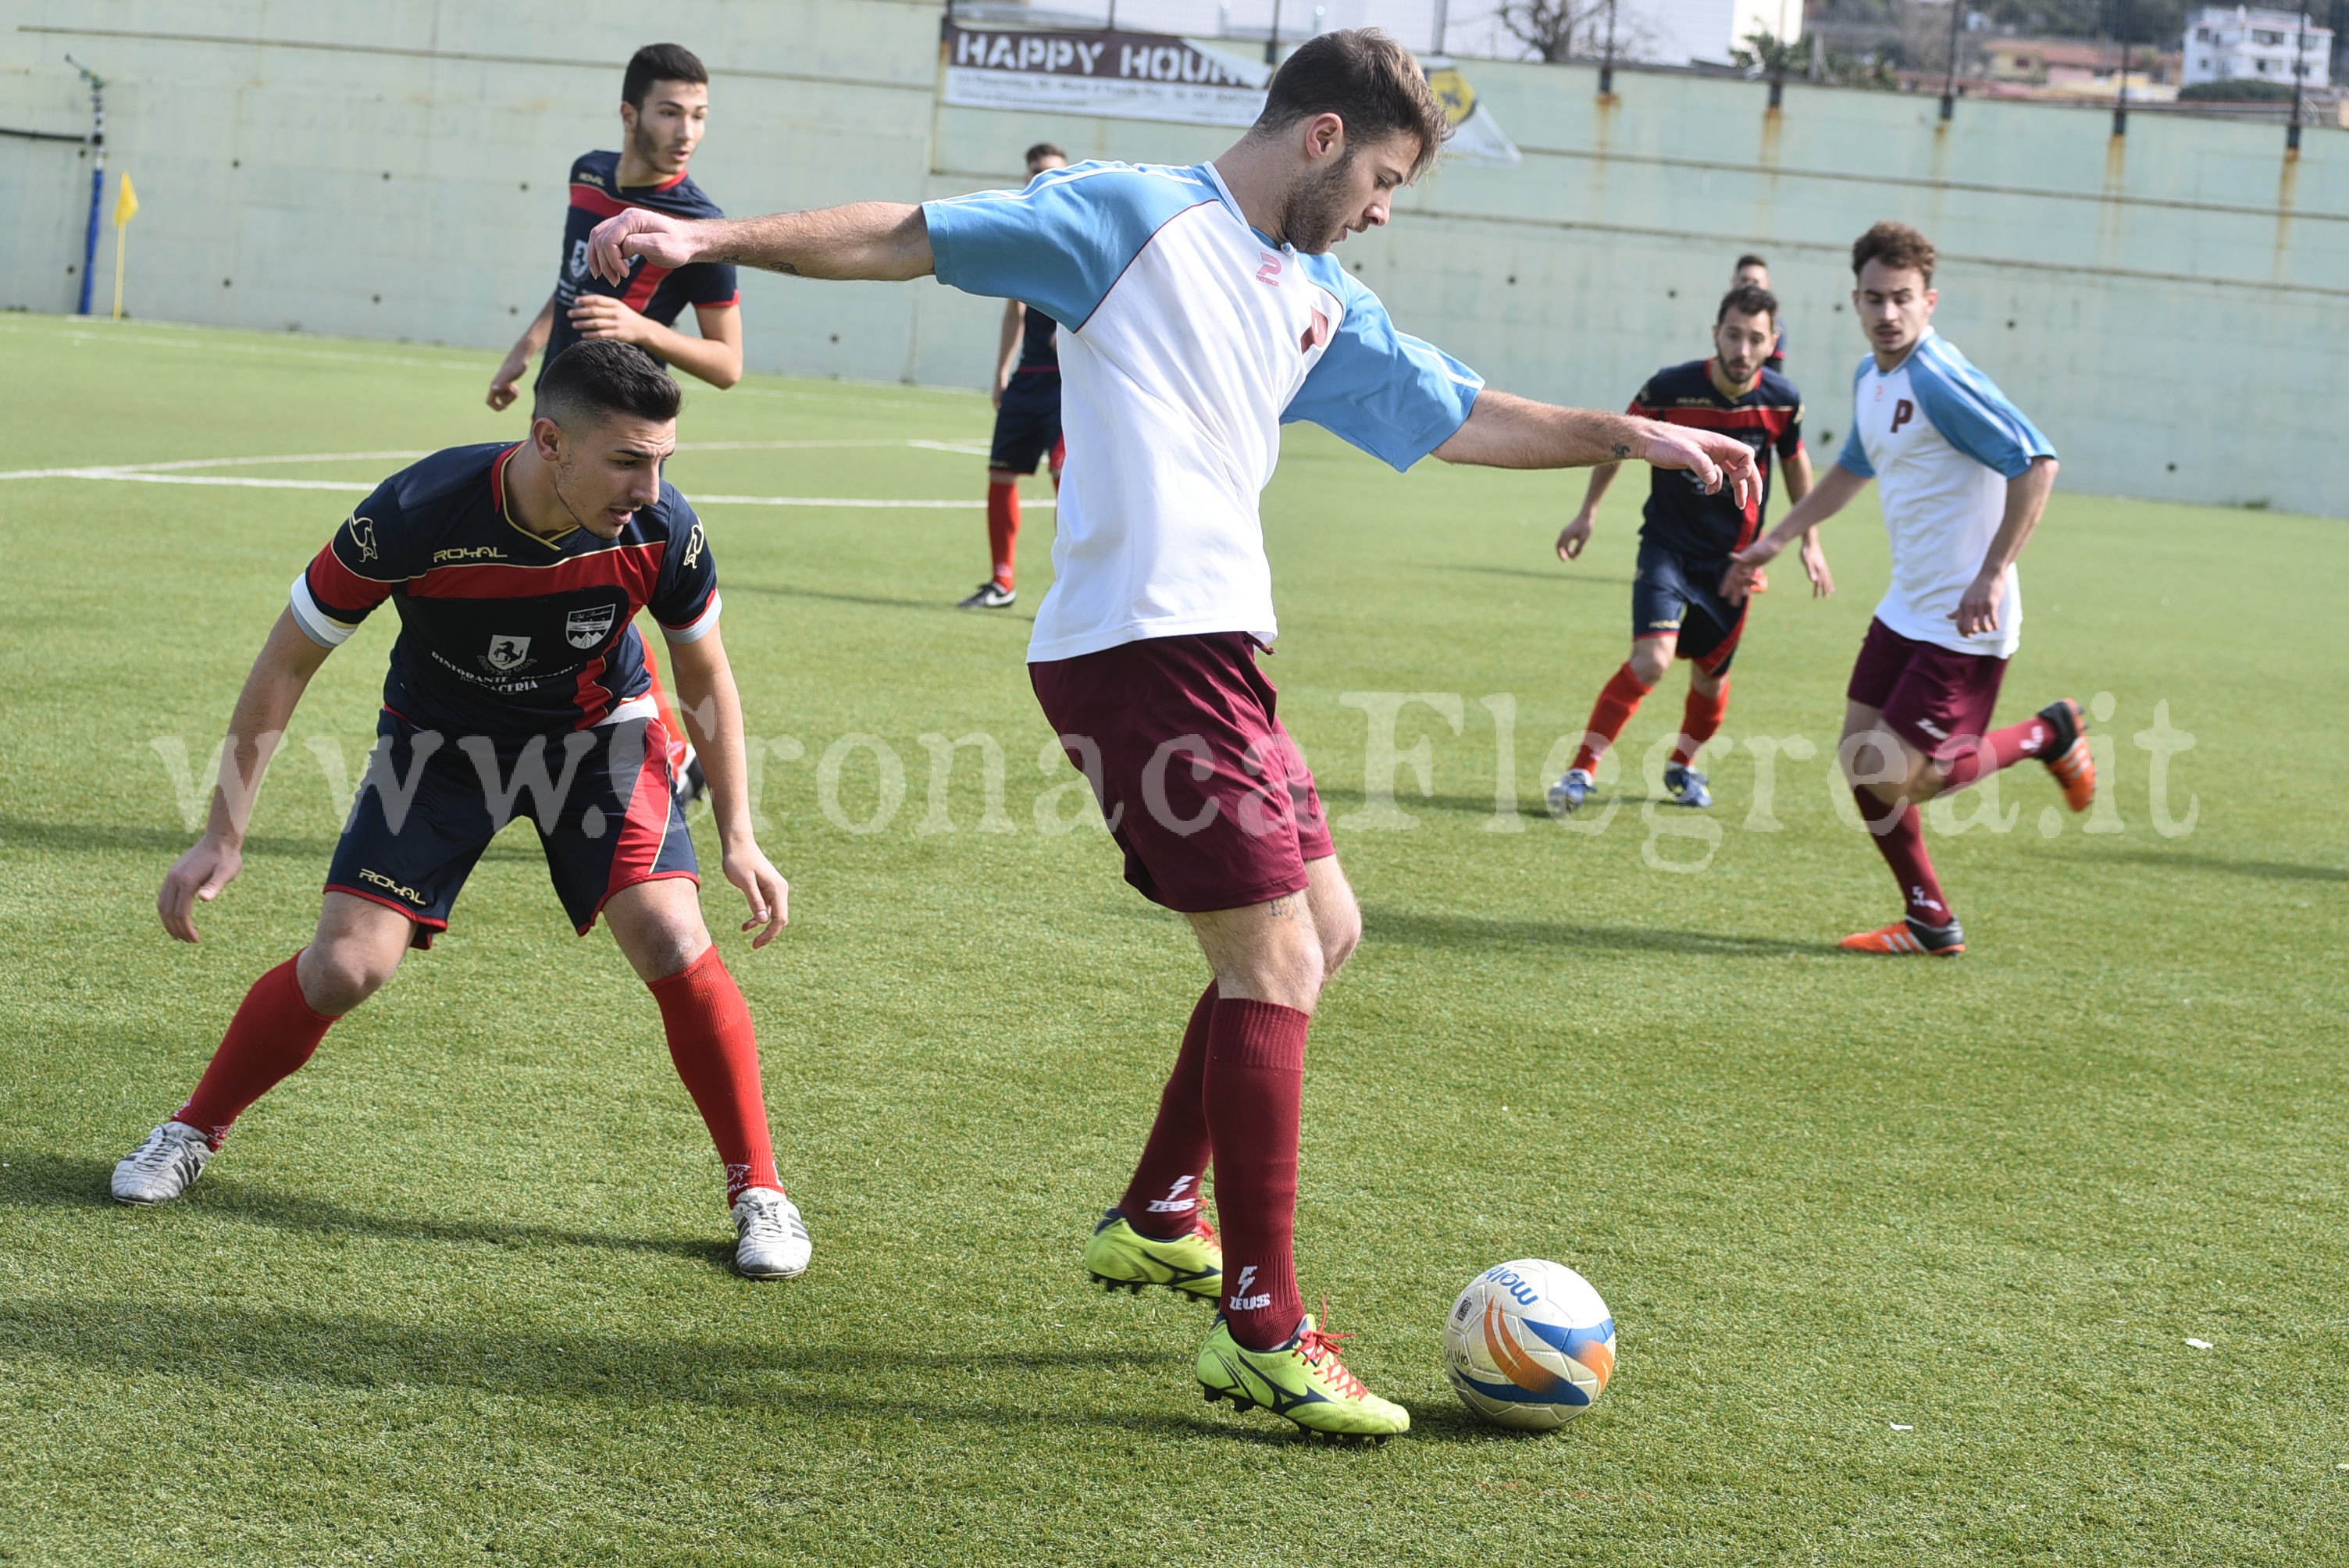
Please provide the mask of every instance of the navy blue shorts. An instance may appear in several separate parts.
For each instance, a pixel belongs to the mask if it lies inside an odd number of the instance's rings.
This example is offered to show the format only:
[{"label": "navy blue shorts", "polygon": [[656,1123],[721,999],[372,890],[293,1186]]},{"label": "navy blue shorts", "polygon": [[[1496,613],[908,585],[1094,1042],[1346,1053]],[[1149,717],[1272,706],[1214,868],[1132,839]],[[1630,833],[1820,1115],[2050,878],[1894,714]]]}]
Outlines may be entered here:
[{"label": "navy blue shorts", "polygon": [[522,737],[450,737],[417,727],[388,710],[381,715],[367,772],[331,862],[326,886],[396,909],[413,921],[412,945],[428,948],[434,934],[446,929],[457,895],[491,840],[515,817],[528,817],[536,826],[557,895],[580,934],[591,930],[605,902],[628,885],[667,877],[698,878],[693,845],[673,791],[667,726],[657,719],[631,720],[585,730]]},{"label": "navy blue shorts", "polygon": [[1639,551],[1632,593],[1632,634],[1634,639],[1670,634],[1678,637],[1677,656],[1692,660],[1711,675],[1727,672],[1744,628],[1747,604],[1730,604],[1718,591],[1731,562],[1725,558],[1696,558],[1643,541]]},{"label": "navy blue shorts", "polygon": [[1020,474],[1036,473],[1040,461],[1049,458],[1057,472],[1062,437],[1061,418],[1061,377],[1056,372],[1015,373],[1009,379],[995,422],[989,469]]}]

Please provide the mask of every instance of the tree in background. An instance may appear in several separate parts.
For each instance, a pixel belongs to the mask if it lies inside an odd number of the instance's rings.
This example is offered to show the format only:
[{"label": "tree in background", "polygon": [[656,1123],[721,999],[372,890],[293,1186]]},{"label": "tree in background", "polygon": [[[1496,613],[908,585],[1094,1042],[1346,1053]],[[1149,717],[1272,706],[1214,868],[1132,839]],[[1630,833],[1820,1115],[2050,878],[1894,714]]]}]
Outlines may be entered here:
[{"label": "tree in background", "polygon": [[[1609,0],[1503,0],[1496,14],[1502,27],[1546,63],[1597,57],[1609,51]],[[1640,46],[1649,40],[1649,31],[1632,10],[1619,9],[1613,20],[1612,57],[1619,59],[1640,57]]]}]

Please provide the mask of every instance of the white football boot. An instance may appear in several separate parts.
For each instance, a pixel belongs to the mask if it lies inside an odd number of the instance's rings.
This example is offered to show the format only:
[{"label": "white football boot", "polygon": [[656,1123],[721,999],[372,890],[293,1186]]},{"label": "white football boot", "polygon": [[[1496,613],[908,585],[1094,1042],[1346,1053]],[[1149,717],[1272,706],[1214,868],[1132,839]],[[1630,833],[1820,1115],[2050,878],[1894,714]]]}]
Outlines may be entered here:
[{"label": "white football boot", "polygon": [[812,1242],[798,1209],[785,1194],[773,1189],[753,1188],[746,1190],[733,1205],[732,1215],[738,1232],[735,1267],[743,1276],[758,1279],[795,1277],[805,1271],[812,1254]]},{"label": "white football boot", "polygon": [[144,1141],[119,1162],[111,1177],[111,1196],[119,1202],[137,1205],[159,1204],[177,1199],[199,1178],[215,1151],[203,1131],[176,1120],[168,1120],[151,1130]]}]

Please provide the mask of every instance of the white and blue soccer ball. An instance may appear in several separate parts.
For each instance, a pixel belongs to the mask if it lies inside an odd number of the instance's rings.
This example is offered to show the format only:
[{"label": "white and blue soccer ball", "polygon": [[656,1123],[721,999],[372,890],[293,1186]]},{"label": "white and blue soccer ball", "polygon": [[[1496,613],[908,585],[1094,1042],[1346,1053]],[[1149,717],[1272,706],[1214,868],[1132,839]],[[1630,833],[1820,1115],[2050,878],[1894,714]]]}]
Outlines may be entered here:
[{"label": "white and blue soccer ball", "polygon": [[1616,1330],[1609,1307],[1579,1273],[1550,1261],[1526,1259],[1499,1264],[1481,1274],[1459,1295],[1445,1323],[1444,1350],[1446,1373],[1463,1402],[1480,1418],[1504,1427],[1526,1430],[1551,1430],[1588,1408],[1602,1395],[1615,1369]]}]

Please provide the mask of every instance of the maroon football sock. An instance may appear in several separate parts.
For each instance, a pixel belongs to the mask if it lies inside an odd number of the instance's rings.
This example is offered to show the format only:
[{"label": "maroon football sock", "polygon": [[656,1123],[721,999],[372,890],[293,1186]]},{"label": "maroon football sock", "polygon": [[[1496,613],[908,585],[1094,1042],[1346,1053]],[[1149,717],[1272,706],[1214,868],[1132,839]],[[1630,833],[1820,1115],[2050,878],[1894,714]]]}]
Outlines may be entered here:
[{"label": "maroon football sock", "polygon": [[1682,730],[1674,753],[1674,761],[1684,767],[1692,765],[1698,752],[1717,732],[1725,716],[1729,696],[1729,680],[1724,676],[1715,692],[1707,696],[1692,681],[1686,696]]},{"label": "maroon football sock", "polygon": [[1901,888],[1907,914],[1923,924],[1940,927],[1955,918],[1947,906],[1923,839],[1920,815],[1914,804],[1903,801],[1897,811],[1865,788],[1854,787],[1853,794],[1875,843]]},{"label": "maroon football sock", "polygon": [[726,1169],[726,1201],[730,1206],[750,1186],[783,1191],[771,1150],[754,1027],[741,992],[713,945],[679,973],[654,982],[648,987],[659,1006],[673,1064],[702,1116]]},{"label": "maroon football sock", "polygon": [[1611,746],[1651,687],[1640,680],[1627,661],[1610,678],[1603,688],[1590,716],[1585,738],[1570,767],[1588,772],[1595,768],[1598,758]]},{"label": "maroon football sock", "polygon": [[2044,718],[2035,716],[2030,719],[1982,736],[1977,746],[1961,751],[1945,760],[1942,765],[1948,778],[1947,789],[1960,789],[1983,777],[2030,758],[2044,759],[2054,738],[2054,729]]},{"label": "maroon football sock", "polygon": [[1195,1005],[1184,1035],[1174,1067],[1163,1090],[1159,1109],[1133,1177],[1118,1207],[1133,1229],[1145,1236],[1167,1241],[1193,1231],[1200,1212],[1200,1186],[1209,1161],[1211,1144],[1204,1101],[1204,1084],[1211,1020],[1219,994],[1212,982]]},{"label": "maroon football sock", "polygon": [[1235,1339],[1246,1348],[1277,1348],[1297,1332],[1304,1312],[1295,1275],[1293,1241],[1304,1057],[1310,1016],[1299,1010],[1253,999],[1218,999],[1210,1019],[1203,1097],[1212,1141],[1224,1261],[1224,1311]]},{"label": "maroon football sock", "polygon": [[1016,542],[1021,519],[1019,498],[1015,480],[990,480],[987,500],[987,517],[993,579],[998,585],[1009,589],[1014,586]]},{"label": "maroon football sock", "polygon": [[259,977],[247,993],[193,1093],[172,1119],[204,1132],[216,1149],[235,1119],[265,1093],[308,1061],[335,1019],[314,1011],[305,999],[296,976],[297,954]]}]

